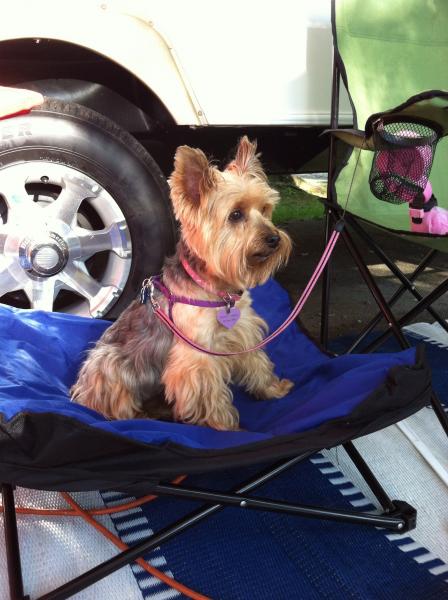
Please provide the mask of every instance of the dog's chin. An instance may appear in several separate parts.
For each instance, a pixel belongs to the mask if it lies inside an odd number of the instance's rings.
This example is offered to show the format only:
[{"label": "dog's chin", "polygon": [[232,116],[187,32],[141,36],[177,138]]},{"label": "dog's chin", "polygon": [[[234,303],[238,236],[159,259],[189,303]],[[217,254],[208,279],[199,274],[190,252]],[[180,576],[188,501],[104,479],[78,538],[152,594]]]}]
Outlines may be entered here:
[{"label": "dog's chin", "polygon": [[248,270],[249,287],[253,287],[265,283],[277,270],[281,265],[286,263],[288,258],[288,253],[284,254],[280,249],[275,249],[273,250],[263,250],[252,254],[247,260]]}]

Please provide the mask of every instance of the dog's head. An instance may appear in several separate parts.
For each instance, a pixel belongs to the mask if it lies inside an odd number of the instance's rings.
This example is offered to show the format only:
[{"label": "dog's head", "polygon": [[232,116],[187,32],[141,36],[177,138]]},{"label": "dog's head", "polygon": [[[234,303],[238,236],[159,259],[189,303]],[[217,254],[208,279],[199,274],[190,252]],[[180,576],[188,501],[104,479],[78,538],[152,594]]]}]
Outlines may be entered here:
[{"label": "dog's head", "polygon": [[274,207],[278,201],[278,193],[270,187],[256,152],[256,144],[243,137],[240,141],[234,158],[224,170],[220,171],[209,162],[201,150],[183,146],[177,149],[175,157],[175,168],[170,178],[171,196],[176,217],[180,222],[183,241],[194,254],[205,262],[209,274],[222,280],[236,289],[250,287],[265,282],[276,269],[287,261],[291,250],[291,242],[289,236],[274,225],[271,220]]}]

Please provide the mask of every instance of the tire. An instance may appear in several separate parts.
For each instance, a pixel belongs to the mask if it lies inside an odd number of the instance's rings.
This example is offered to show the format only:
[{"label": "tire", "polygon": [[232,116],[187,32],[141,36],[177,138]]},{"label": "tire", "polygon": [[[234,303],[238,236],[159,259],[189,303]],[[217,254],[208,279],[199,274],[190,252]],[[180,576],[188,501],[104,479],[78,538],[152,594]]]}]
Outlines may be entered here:
[{"label": "tire", "polygon": [[155,162],[137,140],[110,120],[86,107],[48,98],[44,104],[23,115],[0,121],[0,297],[0,301],[20,307],[66,312],[95,317],[115,318],[136,297],[143,279],[160,271],[165,256],[172,252],[175,240],[175,227],[166,179]]}]

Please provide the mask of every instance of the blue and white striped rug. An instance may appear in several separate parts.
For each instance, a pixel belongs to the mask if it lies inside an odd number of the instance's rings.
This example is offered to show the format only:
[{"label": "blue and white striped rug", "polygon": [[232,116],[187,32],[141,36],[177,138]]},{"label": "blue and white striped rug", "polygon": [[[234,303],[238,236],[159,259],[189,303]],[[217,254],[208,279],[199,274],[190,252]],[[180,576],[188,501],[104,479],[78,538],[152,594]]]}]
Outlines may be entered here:
[{"label": "blue and white striped rug", "polygon": [[[448,599],[448,485],[443,479],[443,469],[448,469],[448,443],[431,409],[425,409],[407,421],[403,430],[395,426],[359,440],[356,444],[392,498],[407,501],[418,509],[418,527],[407,534],[399,535],[367,527],[303,519],[270,513],[227,509],[182,534],[146,557],[155,566],[190,587],[216,600],[319,600],[326,598],[333,600],[411,600]],[[356,508],[365,511],[376,510],[376,502],[341,448],[317,454],[259,490],[256,495],[294,502]],[[165,498],[112,518],[115,528],[123,541],[132,544],[168,525],[197,507],[196,503]],[[426,342],[428,357],[433,368],[434,386],[442,398],[448,400],[448,346],[445,333],[426,327],[413,327],[407,333],[412,343]],[[188,477],[188,485],[228,490],[252,475],[254,469],[242,469],[237,473],[225,472],[215,476]],[[182,596],[146,573],[140,567],[132,566],[133,572],[144,599],[160,600]],[[107,505],[130,499],[110,491],[102,496]],[[442,470],[439,474],[431,463],[432,458]]]}]

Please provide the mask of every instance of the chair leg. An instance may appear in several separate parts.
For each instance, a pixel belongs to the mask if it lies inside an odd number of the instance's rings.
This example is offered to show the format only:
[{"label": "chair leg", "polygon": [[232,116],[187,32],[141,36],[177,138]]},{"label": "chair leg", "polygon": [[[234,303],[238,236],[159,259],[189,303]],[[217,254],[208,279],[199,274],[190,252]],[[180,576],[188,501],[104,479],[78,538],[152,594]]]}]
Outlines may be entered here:
[{"label": "chair leg", "polygon": [[[321,345],[324,349],[328,349],[329,319],[330,293],[331,261],[331,257],[326,265],[322,275],[321,315],[321,320],[320,341]],[[331,215],[331,210],[326,207],[325,224],[325,247],[327,246],[331,231],[332,218]]]},{"label": "chair leg", "polygon": [[[329,311],[330,297],[330,286],[331,258],[325,268],[322,277],[321,318],[320,342],[323,348],[327,349],[328,343]],[[332,218],[330,205],[333,201],[333,188],[335,167],[336,149],[336,143],[334,136],[330,136],[328,167],[327,198],[328,202],[325,206],[325,247],[331,235]],[[339,103],[340,81],[340,73],[335,60],[333,66],[333,71],[331,107],[331,128],[336,128],[338,124]]]},{"label": "chair leg", "polygon": [[[383,315],[380,311],[366,326],[356,340],[352,344],[346,353],[349,354],[355,351],[364,340],[374,329],[383,318]],[[433,250],[428,253],[417,267],[407,279],[412,288],[409,291],[415,290],[413,283],[429,264],[434,256],[438,252]],[[408,288],[406,285],[402,284],[389,300],[389,306],[393,306]],[[448,327],[437,313],[432,308],[428,308],[428,310],[439,323],[444,323],[444,328]],[[421,295],[417,293],[420,299]]]},{"label": "chair leg", "polygon": [[19,544],[13,489],[10,484],[2,484],[2,494],[3,510],[6,553],[10,596],[11,600],[27,600],[29,597],[24,594]]},{"label": "chair leg", "polygon": [[213,504],[218,502],[222,505],[233,506],[248,510],[252,509],[304,517],[323,519],[348,523],[370,525],[381,527],[402,533],[414,527],[416,511],[404,502],[398,501],[391,503],[391,509],[384,513],[376,515],[375,514],[358,512],[351,510],[336,510],[323,507],[298,504],[293,504],[248,496],[244,496],[240,493],[224,493],[201,489],[186,488],[179,486],[158,484],[154,489],[154,493],[158,496],[170,496],[191,499]]},{"label": "chair leg", "polygon": [[441,402],[437,395],[434,393],[431,399],[431,404],[435,413],[445,432],[448,437],[448,415],[445,411]]},{"label": "chair leg", "polygon": [[[346,215],[345,219],[355,231],[367,244],[387,266],[392,273],[403,283],[388,301],[389,307],[393,306],[399,299],[405,291],[410,291],[418,301],[423,300],[423,296],[417,291],[413,283],[438,254],[438,250],[430,250],[413,272],[408,277],[404,274],[376,243],[373,239],[358,222],[355,218],[350,215]],[[352,353],[383,318],[383,314],[380,311],[368,324],[346,352]],[[430,305],[425,308],[444,330],[448,332],[448,324]]]},{"label": "chair leg", "polygon": [[[390,329],[385,336],[394,335],[403,349],[409,348],[410,346],[401,329],[404,317],[398,322],[389,307],[388,304],[370,272],[359,251],[353,242],[349,233],[345,227],[340,235],[345,243],[368,287],[377,303],[380,310],[389,324]],[[447,436],[448,436],[448,414],[446,414],[438,397],[434,391],[431,397],[431,404],[439,421]],[[414,313],[418,314],[422,309],[417,310],[419,305],[423,303],[428,305],[435,301],[438,297],[448,289],[448,279],[430,294],[405,316],[409,321],[414,315]],[[370,347],[363,352],[372,351]]]},{"label": "chair leg", "polygon": [[[448,278],[416,304],[413,308],[400,318],[397,322],[400,328],[410,323],[414,318],[448,291]],[[370,352],[380,347],[385,340],[392,335],[393,331],[386,331],[369,344],[364,350],[366,352]]]},{"label": "chair leg", "polygon": [[[414,295],[417,300],[422,300],[423,296],[416,290],[413,283],[439,253],[439,250],[430,250],[424,257],[420,263],[409,277],[404,274],[375,241],[369,234],[352,215],[347,215],[346,219],[354,230],[368,245],[387,266],[392,273],[401,281],[402,285],[397,291],[398,296],[397,299],[407,290]],[[434,319],[438,321],[443,328],[448,332],[448,324],[430,305],[426,309]],[[388,303],[391,304],[392,300]]]},{"label": "chair leg", "polygon": [[348,250],[355,262],[364,280],[375,300],[382,314],[388,323],[391,330],[394,334],[403,348],[410,347],[396,319],[390,309],[388,304],[369,270],[367,265],[364,260],[346,228],[344,228],[341,234],[341,236]]},{"label": "chair leg", "polygon": [[395,507],[394,502],[389,497],[361,455],[352,442],[348,442],[342,445],[349,457],[358,470],[385,511],[393,511]]}]

